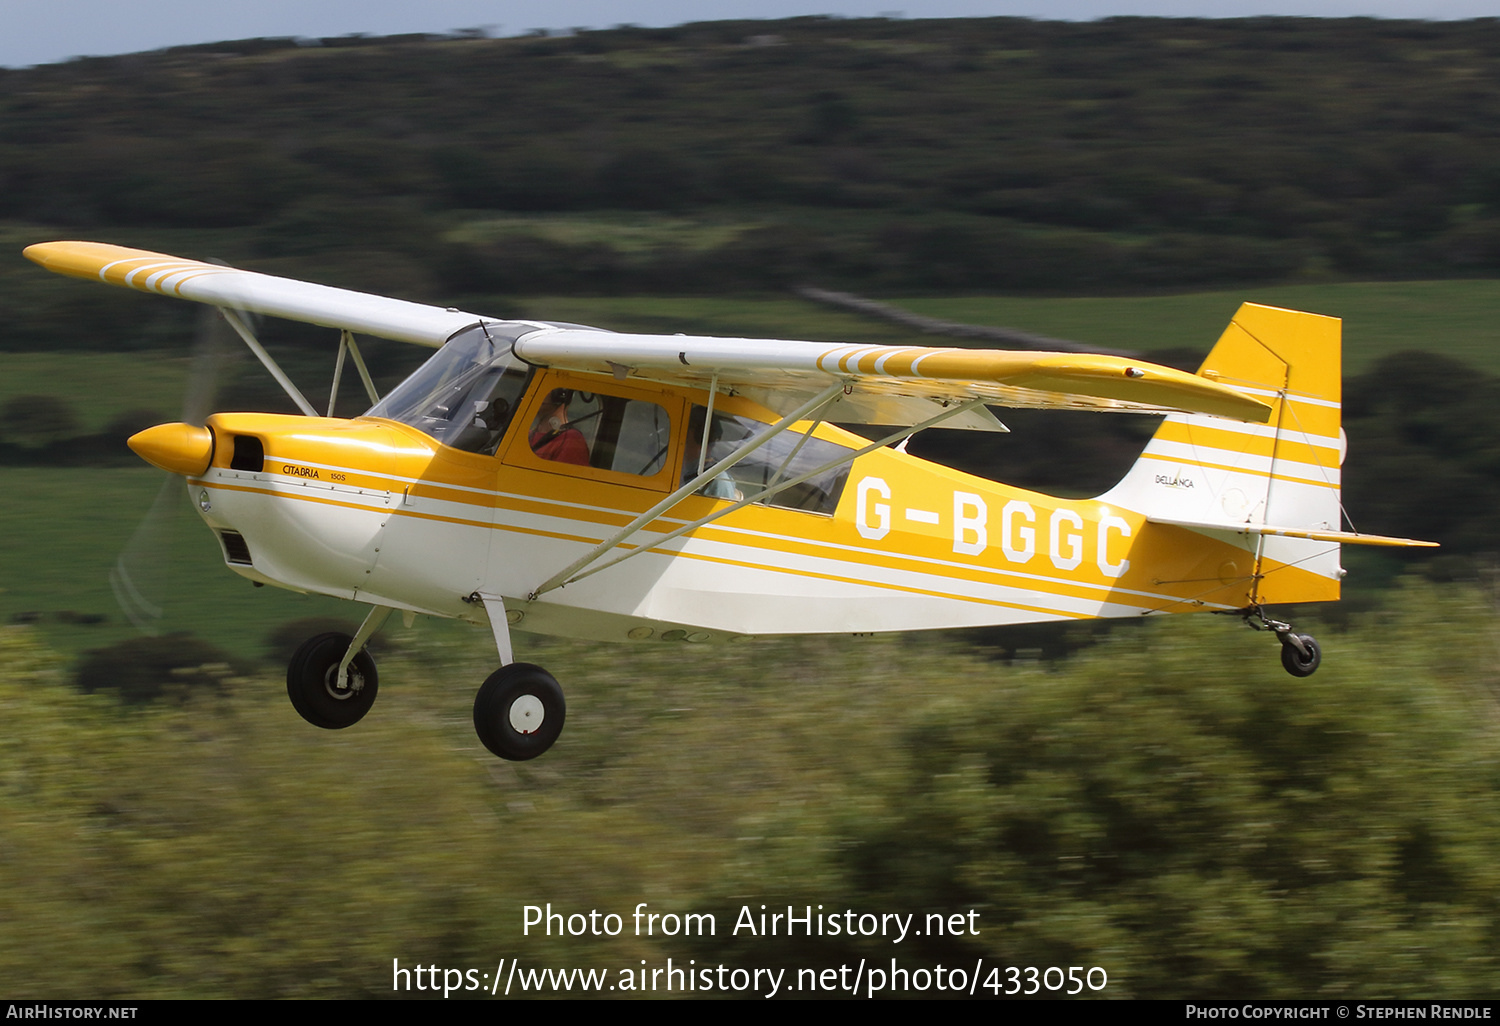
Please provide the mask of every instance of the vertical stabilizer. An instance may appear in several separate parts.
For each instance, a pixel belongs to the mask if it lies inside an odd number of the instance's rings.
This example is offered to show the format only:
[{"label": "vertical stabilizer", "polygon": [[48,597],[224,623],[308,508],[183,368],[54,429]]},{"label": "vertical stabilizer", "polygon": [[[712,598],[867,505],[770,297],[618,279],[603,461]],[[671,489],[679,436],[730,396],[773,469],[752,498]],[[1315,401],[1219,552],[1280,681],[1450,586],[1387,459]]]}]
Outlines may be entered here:
[{"label": "vertical stabilizer", "polygon": [[1238,538],[1253,548],[1254,571],[1248,596],[1253,603],[1337,600],[1341,575],[1338,543],[1206,529],[1203,525],[1222,524],[1327,531],[1340,529],[1341,399],[1341,322],[1335,318],[1246,303],[1242,305],[1198,373],[1247,392],[1273,404],[1267,424],[1253,424],[1202,415],[1169,415],[1124,480],[1104,498],[1141,513],[1152,521],[1194,525],[1194,532],[1218,538]]}]

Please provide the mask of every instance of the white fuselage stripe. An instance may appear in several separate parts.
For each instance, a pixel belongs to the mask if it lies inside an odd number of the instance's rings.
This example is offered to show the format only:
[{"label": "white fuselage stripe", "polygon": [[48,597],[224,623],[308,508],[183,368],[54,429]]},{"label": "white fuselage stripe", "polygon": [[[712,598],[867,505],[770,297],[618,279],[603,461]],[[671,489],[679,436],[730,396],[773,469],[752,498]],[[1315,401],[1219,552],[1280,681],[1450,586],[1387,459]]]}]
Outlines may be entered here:
[{"label": "white fuselage stripe", "polygon": [[1182,442],[1154,439],[1143,454],[1149,458],[1179,462],[1183,464],[1207,464],[1265,477],[1289,477],[1335,486],[1339,484],[1340,470],[1337,466],[1329,467],[1295,461],[1283,458],[1257,455]]},{"label": "white fuselage stripe", "polygon": [[[794,544],[823,550],[827,555],[803,557],[823,559],[843,569],[842,574],[856,577],[868,573],[874,564],[834,553],[921,564],[944,569],[943,581],[967,581],[954,573],[1005,577],[1046,586],[1078,589],[1103,596],[1130,596],[1154,602],[1185,602],[1180,596],[1033,572],[1003,565],[987,565],[806,538],[730,525],[720,521],[701,527],[689,537],[695,541],[714,543],[698,532],[719,531],[773,543],[769,546],[741,546],[748,562],[773,572],[784,568],[766,557],[793,558],[793,554],[778,545]],[[611,530],[610,526],[554,513],[529,513],[503,506],[490,506],[422,496],[407,496],[407,505],[391,505],[395,491],[374,496],[353,486],[337,486],[288,475],[266,474],[251,483],[271,484],[273,494],[293,497],[311,492],[368,510],[475,523],[488,523],[491,516],[497,517],[492,527],[502,530],[537,530],[601,541]],[[509,498],[535,504],[622,516],[620,510],[527,495],[445,485],[435,485],[502,499]],[[368,474],[359,468],[297,461],[299,465],[357,474]],[[657,521],[676,527],[687,521],[664,516]],[[648,528],[641,533],[658,536],[667,532]],[[921,572],[885,567],[892,572],[917,574]],[[221,478],[222,483],[233,487],[237,479]],[[504,523],[497,518],[506,514],[516,518]],[[1046,559],[1040,552],[1026,562]],[[1050,597],[1054,592],[1025,592]],[[991,587],[1016,587],[995,582]],[[655,542],[643,541],[649,549]]]}]

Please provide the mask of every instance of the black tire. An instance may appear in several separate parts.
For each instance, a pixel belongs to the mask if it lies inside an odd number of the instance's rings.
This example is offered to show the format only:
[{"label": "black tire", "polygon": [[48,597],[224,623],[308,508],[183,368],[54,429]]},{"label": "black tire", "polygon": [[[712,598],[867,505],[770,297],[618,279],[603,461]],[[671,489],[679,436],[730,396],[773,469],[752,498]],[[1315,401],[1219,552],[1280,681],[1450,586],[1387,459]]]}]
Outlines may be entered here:
[{"label": "black tire", "polygon": [[287,691],[293,707],[308,722],[323,729],[341,729],[351,726],[364,717],[374,703],[378,688],[378,677],[373,659],[366,650],[360,650],[349,666],[348,687],[341,689],[337,686],[338,667],[352,639],[347,633],[330,632],[310,638],[296,652],[289,663],[287,675]]},{"label": "black tire", "polygon": [[565,703],[561,687],[553,677],[540,667],[524,663],[513,663],[493,673],[479,689],[474,706],[474,724],[477,735],[486,748],[498,757],[512,761],[525,761],[536,757],[549,750],[562,731],[565,717]]},{"label": "black tire", "polygon": [[1321,650],[1315,639],[1309,635],[1301,634],[1296,636],[1308,650],[1305,656],[1288,642],[1283,642],[1281,656],[1283,666],[1289,674],[1301,678],[1309,677],[1318,669],[1321,659]]}]

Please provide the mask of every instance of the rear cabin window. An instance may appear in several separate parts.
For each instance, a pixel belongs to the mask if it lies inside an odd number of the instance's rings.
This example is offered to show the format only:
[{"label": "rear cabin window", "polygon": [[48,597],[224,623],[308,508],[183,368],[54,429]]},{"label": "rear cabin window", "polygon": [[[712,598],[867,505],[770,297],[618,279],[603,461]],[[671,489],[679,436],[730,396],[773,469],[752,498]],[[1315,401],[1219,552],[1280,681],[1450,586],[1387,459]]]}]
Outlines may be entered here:
[{"label": "rear cabin window", "polygon": [[[849,473],[851,448],[787,430],[700,488],[699,494],[735,501],[756,495],[780,482],[792,480],[837,462],[835,467],[818,472],[805,481],[780,490],[760,501],[766,505],[827,515],[834,514]],[[706,468],[725,458],[770,427],[755,420],[715,412],[710,430],[708,453],[702,464]],[[691,412],[682,472],[684,484],[698,475],[706,407],[694,406]]]}]

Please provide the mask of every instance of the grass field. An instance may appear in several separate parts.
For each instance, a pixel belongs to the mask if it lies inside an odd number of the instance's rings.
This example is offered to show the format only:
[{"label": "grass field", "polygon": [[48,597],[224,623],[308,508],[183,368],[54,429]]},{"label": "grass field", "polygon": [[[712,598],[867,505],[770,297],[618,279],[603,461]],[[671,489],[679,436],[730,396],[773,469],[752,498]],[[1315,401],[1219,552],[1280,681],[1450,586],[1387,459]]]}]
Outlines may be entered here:
[{"label": "grass field", "polygon": [[182,355],[159,353],[47,353],[21,352],[0,354],[0,403],[14,396],[34,394],[59,396],[69,402],[83,432],[102,430],[115,415],[134,409],[154,410],[165,417],[175,419],[181,408],[189,361],[185,344]]}]

